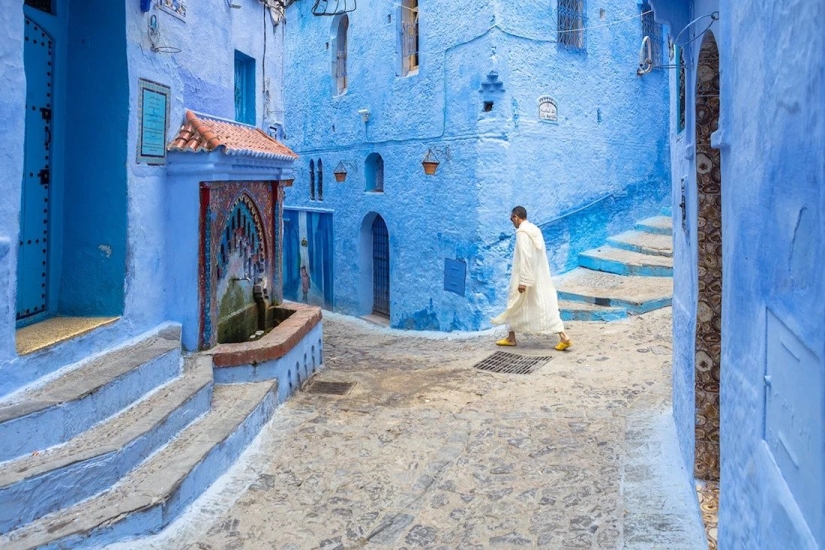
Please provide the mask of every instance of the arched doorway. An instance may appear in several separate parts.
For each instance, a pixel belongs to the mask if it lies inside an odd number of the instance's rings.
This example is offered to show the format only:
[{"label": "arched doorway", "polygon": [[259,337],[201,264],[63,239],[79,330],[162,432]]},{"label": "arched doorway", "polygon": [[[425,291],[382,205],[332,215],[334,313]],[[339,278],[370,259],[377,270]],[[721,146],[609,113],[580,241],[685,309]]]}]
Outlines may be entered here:
[{"label": "arched doorway", "polygon": [[372,223],[372,259],[373,275],[372,279],[373,301],[372,313],[386,318],[390,318],[390,280],[389,275],[390,269],[389,244],[387,227],[381,215],[377,215]]}]

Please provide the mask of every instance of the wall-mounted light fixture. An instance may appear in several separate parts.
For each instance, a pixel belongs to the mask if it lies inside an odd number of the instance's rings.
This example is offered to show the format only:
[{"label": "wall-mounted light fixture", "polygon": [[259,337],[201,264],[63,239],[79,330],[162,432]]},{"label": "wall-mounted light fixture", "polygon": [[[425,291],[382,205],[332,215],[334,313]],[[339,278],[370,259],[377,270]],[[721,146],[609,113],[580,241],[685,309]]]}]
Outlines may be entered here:
[{"label": "wall-mounted light fixture", "polygon": [[435,175],[440,162],[439,158],[442,158],[446,160],[450,160],[450,151],[449,147],[442,149],[430,147],[422,161],[423,168],[426,175]]},{"label": "wall-mounted light fixture", "polygon": [[367,109],[360,109],[359,108],[358,113],[361,117],[363,122],[366,123],[369,121],[370,115],[370,111]]},{"label": "wall-mounted light fixture", "polygon": [[346,180],[347,172],[346,168],[343,161],[341,161],[334,170],[333,173],[337,182],[341,183]]}]

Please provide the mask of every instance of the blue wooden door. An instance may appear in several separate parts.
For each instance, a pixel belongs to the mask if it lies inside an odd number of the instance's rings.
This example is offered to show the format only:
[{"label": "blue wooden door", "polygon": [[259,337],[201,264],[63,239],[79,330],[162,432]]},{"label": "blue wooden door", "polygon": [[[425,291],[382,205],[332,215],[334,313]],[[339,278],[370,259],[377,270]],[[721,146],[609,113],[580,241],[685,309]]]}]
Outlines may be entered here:
[{"label": "blue wooden door", "polygon": [[50,189],[52,169],[51,149],[52,135],[54,42],[51,36],[33,20],[27,17],[25,23],[24,58],[27,82],[24,169],[22,192],[17,280],[16,316],[19,321],[46,313],[49,290],[48,280],[49,268],[50,224]]},{"label": "blue wooden door", "polygon": [[373,314],[390,318],[390,290],[389,247],[387,226],[381,216],[377,216],[372,224],[373,246]]}]

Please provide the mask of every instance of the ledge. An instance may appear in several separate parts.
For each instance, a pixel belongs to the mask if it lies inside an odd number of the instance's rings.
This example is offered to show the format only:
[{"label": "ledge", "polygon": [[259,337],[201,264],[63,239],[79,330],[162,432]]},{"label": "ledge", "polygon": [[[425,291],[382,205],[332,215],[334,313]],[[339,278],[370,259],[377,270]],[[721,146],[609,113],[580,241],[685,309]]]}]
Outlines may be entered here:
[{"label": "ledge", "polygon": [[322,320],[321,308],[291,302],[285,302],[279,307],[296,311],[292,315],[259,340],[250,342],[219,344],[213,348],[201,353],[211,357],[215,367],[230,367],[256,364],[281,358],[301,342],[304,337]]}]

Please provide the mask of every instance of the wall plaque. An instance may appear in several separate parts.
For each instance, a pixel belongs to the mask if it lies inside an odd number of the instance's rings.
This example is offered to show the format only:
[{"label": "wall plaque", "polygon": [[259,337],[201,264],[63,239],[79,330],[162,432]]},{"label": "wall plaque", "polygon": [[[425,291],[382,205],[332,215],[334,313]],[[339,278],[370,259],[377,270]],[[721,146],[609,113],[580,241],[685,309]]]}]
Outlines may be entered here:
[{"label": "wall plaque", "polygon": [[169,99],[171,91],[169,87],[139,78],[138,109],[139,122],[138,126],[137,163],[146,163],[152,165],[160,165],[165,164],[166,152],[166,133],[169,117]]},{"label": "wall plaque", "polygon": [[549,96],[543,96],[538,99],[539,113],[539,119],[548,122],[557,122],[557,106],[555,100]]}]

